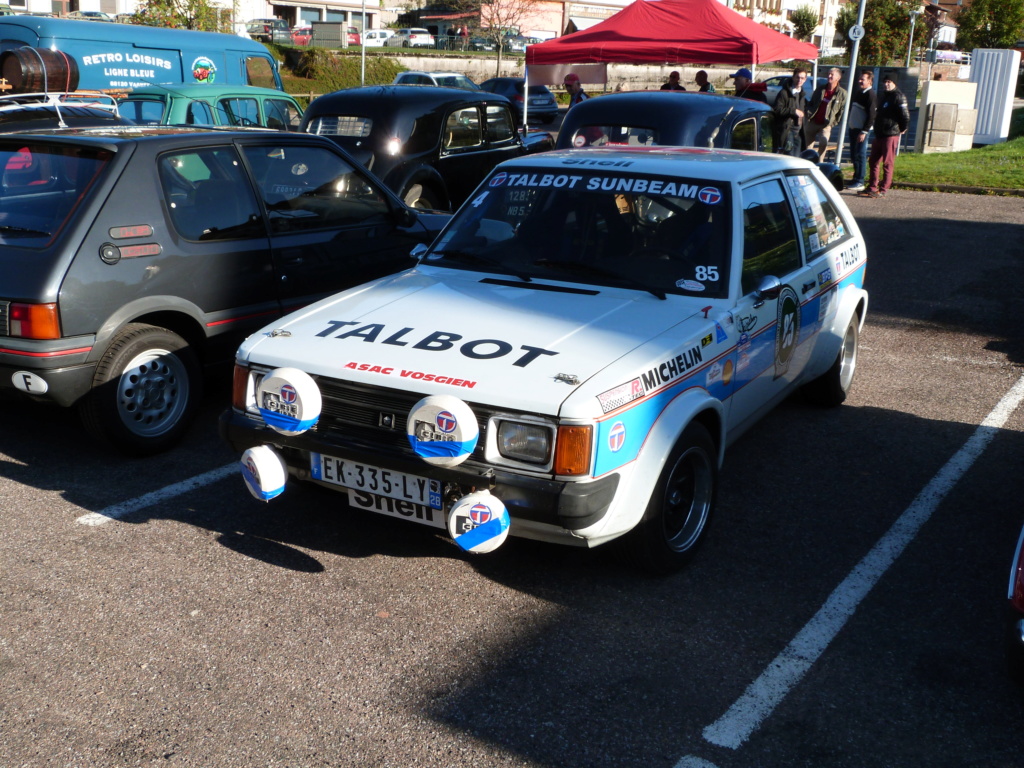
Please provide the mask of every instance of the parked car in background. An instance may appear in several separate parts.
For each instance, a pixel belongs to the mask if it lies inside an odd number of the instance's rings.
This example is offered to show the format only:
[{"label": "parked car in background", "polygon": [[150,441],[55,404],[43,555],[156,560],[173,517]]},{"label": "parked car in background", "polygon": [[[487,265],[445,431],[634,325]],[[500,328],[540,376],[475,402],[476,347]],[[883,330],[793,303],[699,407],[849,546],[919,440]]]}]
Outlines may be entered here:
[{"label": "parked car in background", "polygon": [[504,50],[515,53],[524,53],[527,45],[540,42],[533,38],[526,37],[521,35],[505,37],[502,42]]},{"label": "parked car in background", "polygon": [[281,91],[251,86],[192,85],[171,87],[153,86],[136,89],[118,103],[122,116],[139,125],[176,125],[260,127],[297,131],[301,123],[302,107],[292,96]]},{"label": "parked car in background", "polygon": [[362,38],[364,47],[381,47],[385,45],[388,39],[394,35],[394,31],[389,29],[372,29],[363,33]]},{"label": "parked car in background", "polygon": [[[265,501],[288,489],[286,483],[311,482],[346,496],[351,510],[387,515],[448,533],[464,551],[491,552],[509,535],[580,547],[598,547],[616,539],[629,564],[663,575],[689,563],[713,524],[722,461],[730,444],[776,404],[798,391],[825,408],[841,405],[853,384],[869,297],[863,286],[867,255],[864,239],[841,197],[809,162],[788,156],[702,149],[653,147],[551,152],[512,160],[495,168],[413,269],[340,294],[266,326],[243,343],[236,357],[232,410],[221,419],[221,433],[243,457],[242,470],[251,493]],[[815,430],[828,422],[814,414],[808,421]]]},{"label": "parked car in background", "polygon": [[[771,77],[764,81],[766,88],[765,95],[769,106],[773,106],[778,95],[790,79],[790,75],[780,75]],[[808,100],[811,98],[816,86],[811,77],[809,77],[804,81],[803,89]],[[823,77],[819,77],[816,82],[818,86],[823,85],[827,85],[827,78]]]},{"label": "parked car in background", "polygon": [[468,50],[475,51],[496,51],[497,47],[495,42],[493,39],[485,37],[473,37],[469,39],[468,46]]},{"label": "parked car in background", "polygon": [[294,45],[301,46],[307,46],[311,42],[312,36],[312,28],[308,23],[301,25],[297,25],[290,30],[291,40]]},{"label": "parked car in background", "polygon": [[[677,146],[736,149],[770,153],[775,149],[775,116],[771,108],[761,102],[731,96],[693,92],[670,92],[661,90],[610,94],[588,99],[567,112],[561,124],[556,143],[558,149],[611,146]],[[840,191],[844,185],[842,171],[836,164],[820,163],[819,169]]]},{"label": "parked car in background", "polygon": [[415,214],[332,142],[302,133],[131,127],[100,130],[0,135],[0,395],[77,407],[92,435],[131,455],[151,454],[170,447],[183,433],[200,400],[202,364],[227,361],[241,339],[270,319],[334,292],[406,267],[412,246],[430,241],[448,217]]},{"label": "parked car in background", "polygon": [[522,137],[517,130],[510,102],[505,97],[487,92],[428,86],[388,85],[347,89],[317,97],[306,109],[301,130],[331,138],[368,167],[409,206],[417,208],[451,210],[460,205],[495,164],[529,152],[551,148],[550,134]]},{"label": "parked car in background", "polygon": [[424,85],[459,88],[470,90],[480,90],[480,86],[463,73],[455,72],[437,72],[408,71],[397,74],[392,84],[401,85]]},{"label": "parked car in background", "polygon": [[106,22],[112,22],[115,20],[109,15],[99,11],[84,11],[77,10],[68,13],[65,18],[72,20],[80,20]]},{"label": "parked car in background", "polygon": [[[531,85],[528,89],[528,101],[526,105],[527,121],[547,124],[553,122],[560,112],[556,99],[549,89],[543,85]],[[525,85],[524,78],[504,77],[497,77],[483,82],[479,87],[483,90],[505,96],[510,100],[517,115],[517,125],[521,125],[523,121],[524,91]]]},{"label": "parked car in background", "polygon": [[54,93],[17,94],[0,96],[0,133],[54,129],[64,127],[86,128],[131,125],[129,121],[120,116],[115,100],[112,96],[100,93],[76,92],[64,94]]},{"label": "parked car in background", "polygon": [[405,47],[412,48],[435,48],[435,40],[432,34],[426,28],[403,28],[395,31],[395,34],[388,38],[386,42],[387,46]]},{"label": "parked car in background", "polygon": [[285,21],[277,18],[259,19],[250,20],[246,25],[246,31],[252,39],[265,43],[292,43],[292,35]]}]

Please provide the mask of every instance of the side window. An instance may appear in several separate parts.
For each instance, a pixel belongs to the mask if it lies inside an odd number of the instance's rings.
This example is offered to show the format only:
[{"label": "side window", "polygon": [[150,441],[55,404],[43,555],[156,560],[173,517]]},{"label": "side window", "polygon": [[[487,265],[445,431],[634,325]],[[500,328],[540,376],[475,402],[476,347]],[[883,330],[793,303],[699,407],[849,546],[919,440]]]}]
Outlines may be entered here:
[{"label": "side window", "polygon": [[161,123],[164,111],[164,105],[162,101],[148,100],[136,100],[128,99],[118,103],[118,111],[120,116],[131,121],[136,124],[145,125],[157,125]]},{"label": "side window", "polygon": [[271,88],[277,88],[278,86],[269,60],[263,57],[257,56],[253,56],[245,58],[245,71],[247,84],[257,86]]},{"label": "side window", "polygon": [[493,143],[504,142],[510,140],[514,137],[514,130],[511,115],[508,109],[502,105],[486,106],[486,122],[489,141]]},{"label": "side window", "polygon": [[479,146],[482,142],[482,135],[478,109],[474,107],[458,110],[449,115],[446,122],[444,134],[444,148],[449,149],[458,149]]},{"label": "side window", "polygon": [[756,122],[753,118],[739,122],[734,127],[732,134],[732,149],[756,151],[757,147],[757,139]]},{"label": "side window", "polygon": [[219,147],[163,154],[158,161],[158,170],[165,201],[174,229],[187,240],[204,241],[258,236],[263,230],[252,189],[234,149],[229,147]]},{"label": "side window", "polygon": [[250,98],[227,98],[219,100],[218,105],[224,123],[237,126],[254,126],[259,125],[259,114],[257,100]]},{"label": "side window", "polygon": [[759,119],[761,139],[761,151],[768,152],[774,152],[774,116],[771,114],[765,114]]},{"label": "side window", "polygon": [[833,243],[845,238],[849,231],[843,219],[824,191],[819,186],[810,174],[801,174],[788,176],[787,181],[797,208],[804,245],[809,260],[813,259],[817,253],[824,250]]},{"label": "side window", "polygon": [[190,125],[209,126],[215,124],[212,108],[207,102],[200,100],[194,100],[189,102],[186,112],[186,123]]},{"label": "side window", "polygon": [[352,166],[339,156],[324,148],[264,145],[245,147],[244,152],[255,177],[269,216],[272,233],[281,233],[334,226],[355,225],[382,221],[390,214],[386,197]]},{"label": "side window", "polygon": [[301,113],[291,102],[280,99],[267,99],[264,103],[267,127],[282,130],[297,131],[301,122]]},{"label": "side window", "polygon": [[781,279],[801,266],[795,223],[781,183],[776,179],[745,188],[742,192],[743,220],[743,257],[742,288],[744,294],[754,291],[763,277],[771,275]]}]

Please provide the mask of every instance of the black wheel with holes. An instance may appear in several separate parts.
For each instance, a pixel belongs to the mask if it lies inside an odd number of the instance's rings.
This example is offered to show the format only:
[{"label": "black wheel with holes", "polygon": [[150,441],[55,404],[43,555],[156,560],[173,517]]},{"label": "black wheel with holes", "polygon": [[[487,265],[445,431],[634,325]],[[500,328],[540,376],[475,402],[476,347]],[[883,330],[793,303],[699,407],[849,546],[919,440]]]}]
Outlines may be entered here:
[{"label": "black wheel with holes", "polygon": [[202,385],[199,366],[195,353],[184,339],[169,330],[145,324],[134,323],[126,326],[115,336],[97,366],[91,390],[78,406],[86,428],[95,436],[120,451],[134,456],[155,454],[166,450],[178,442],[188,427],[201,398]]},{"label": "black wheel with holes", "polygon": [[660,575],[668,575],[680,569],[690,561],[703,541],[714,509],[718,478],[717,453],[712,437],[706,428],[698,423],[691,423],[684,431],[665,464],[642,520],[633,531],[622,538],[621,553],[630,565]]}]

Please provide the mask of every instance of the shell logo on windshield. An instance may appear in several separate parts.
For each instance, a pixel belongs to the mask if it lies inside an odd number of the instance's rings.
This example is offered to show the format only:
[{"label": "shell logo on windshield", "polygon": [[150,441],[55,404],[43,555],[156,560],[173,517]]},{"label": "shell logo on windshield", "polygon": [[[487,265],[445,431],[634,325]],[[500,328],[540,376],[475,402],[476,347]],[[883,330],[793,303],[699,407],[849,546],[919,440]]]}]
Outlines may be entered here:
[{"label": "shell logo on windshield", "polygon": [[191,72],[194,79],[197,83],[214,84],[216,72],[216,67],[213,61],[206,57],[199,57],[192,63]]}]

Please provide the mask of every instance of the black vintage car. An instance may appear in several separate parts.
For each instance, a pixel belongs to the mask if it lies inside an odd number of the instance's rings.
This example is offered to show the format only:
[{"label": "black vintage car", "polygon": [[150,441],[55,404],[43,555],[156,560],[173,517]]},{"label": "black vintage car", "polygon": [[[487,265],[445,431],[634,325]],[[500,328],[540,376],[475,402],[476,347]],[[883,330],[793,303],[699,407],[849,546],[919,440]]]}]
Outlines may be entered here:
[{"label": "black vintage car", "polygon": [[[556,142],[557,149],[594,146],[679,146],[734,149],[772,153],[775,148],[775,117],[770,107],[760,102],[731,96],[693,92],[647,91],[610,94],[588,99],[569,110],[562,122]],[[838,190],[843,188],[843,177],[838,165],[821,163],[817,166]]]},{"label": "black vintage car", "polygon": [[78,407],[92,434],[132,455],[151,454],[169,447],[182,435],[198,405],[204,363],[229,362],[240,340],[272,319],[329,294],[404,268],[414,245],[430,241],[449,217],[413,212],[332,142],[302,133],[224,131],[131,126],[111,129],[76,129],[0,136],[0,395]]},{"label": "black vintage car", "polygon": [[529,152],[550,149],[552,142],[548,133],[519,134],[509,99],[493,93],[426,86],[385,85],[349,89],[324,95],[311,102],[304,115],[301,131],[328,136],[361,161],[412,208],[449,210],[461,204],[496,164]]}]

